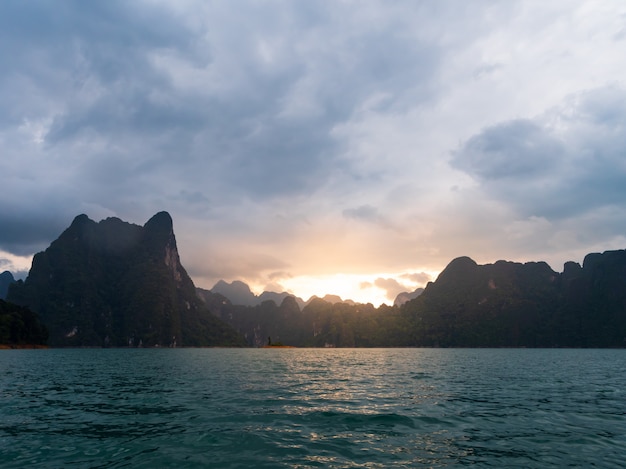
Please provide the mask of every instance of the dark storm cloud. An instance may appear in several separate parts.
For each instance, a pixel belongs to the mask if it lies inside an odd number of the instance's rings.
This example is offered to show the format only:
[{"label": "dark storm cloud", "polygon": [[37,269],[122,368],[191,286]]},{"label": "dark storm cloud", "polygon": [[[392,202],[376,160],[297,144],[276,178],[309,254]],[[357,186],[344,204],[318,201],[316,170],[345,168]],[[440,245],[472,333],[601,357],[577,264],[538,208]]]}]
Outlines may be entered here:
[{"label": "dark storm cloud", "polygon": [[[166,148],[178,147],[175,165],[194,164],[207,171],[215,171],[238,190],[260,197],[311,190],[323,181],[333,163],[336,143],[330,134],[333,127],[347,118],[359,102],[374,92],[391,92],[387,106],[400,106],[403,102],[400,90],[423,82],[422,94],[425,99],[436,55],[429,48],[397,35],[365,30],[343,37],[328,36],[329,44],[305,44],[304,56],[287,39],[276,47],[278,67],[265,65],[256,57],[258,42],[271,32],[257,23],[242,24],[253,29],[239,31],[237,36],[226,35],[226,44],[205,43],[201,31],[188,30],[182,20],[159,8],[125,3],[87,2],[51,3],[9,4],[4,21],[26,25],[25,30],[4,32],[13,39],[13,55],[26,55],[23,59],[5,64],[8,74],[25,74],[43,97],[58,102],[58,107],[50,111],[52,123],[45,137],[48,145],[61,147],[85,139],[104,139],[110,142],[141,138],[150,162],[168,168],[174,159],[163,157],[162,135],[172,138]],[[157,66],[152,58],[160,54],[172,55],[187,69],[213,69],[216,74],[233,74],[236,87],[212,92],[209,77],[206,90],[200,87],[182,89],[174,84],[167,68]],[[310,83],[307,97],[319,110],[312,115],[282,117],[291,95],[302,82]],[[307,6],[305,13],[294,10],[295,19],[281,21],[264,16],[277,26],[285,27],[284,21],[315,28],[315,23],[298,20],[313,9]],[[212,49],[232,46],[232,65],[213,58]],[[101,159],[102,155],[86,154],[85,159]],[[324,32],[313,29],[307,32],[315,37]],[[47,94],[60,92],[62,97],[54,99]],[[227,26],[210,24],[218,29]]]},{"label": "dark storm cloud", "polygon": [[[29,0],[0,2],[0,225],[0,255],[22,268],[27,259],[14,259],[16,253],[29,254],[46,246],[81,212],[96,220],[112,215],[141,225],[159,210],[169,210],[176,222],[181,254],[191,253],[187,269],[210,276],[267,280],[272,271],[289,271],[295,280],[311,267],[318,272],[371,270],[372,278],[393,276],[379,273],[434,271],[472,239],[482,240],[487,250],[506,239],[506,229],[519,237],[536,224],[567,236],[592,219],[609,238],[620,228],[624,181],[624,94],[618,87],[580,93],[623,76],[624,43],[613,39],[624,27],[616,22],[618,6],[595,9],[592,2],[471,2],[357,1],[326,2],[256,1],[218,2]],[[566,226],[554,227],[540,217],[568,217]],[[326,259],[318,255],[330,246],[336,253]],[[450,164],[445,158],[462,141]],[[556,110],[533,118],[560,103]],[[399,284],[411,282],[397,274]]]},{"label": "dark storm cloud", "polygon": [[[96,80],[99,85],[110,86],[142,82],[146,88],[154,81],[145,53],[165,47],[175,47],[189,57],[190,48],[184,46],[186,36],[180,26],[166,11],[155,8],[138,9],[128,2],[94,2],[66,1],[53,3],[40,1],[9,2],[3,2],[0,18],[0,50],[4,59],[0,65],[4,98],[17,105],[11,98],[16,97],[41,111],[36,101],[40,98],[45,101],[56,99],[55,94],[60,93],[59,100],[69,102],[84,88],[88,81]],[[17,92],[22,86],[37,91],[39,97]],[[21,119],[26,109],[18,107],[7,111],[16,111],[14,117]]]},{"label": "dark storm cloud", "polygon": [[18,255],[28,255],[46,248],[50,241],[54,239],[71,223],[73,216],[68,215],[64,217],[49,213],[45,208],[39,212],[31,211],[26,212],[21,207],[13,208],[0,205],[0,249]]},{"label": "dark storm cloud", "polygon": [[[514,206],[526,216],[539,216],[554,219],[579,216],[602,207],[621,206],[626,202],[626,165],[623,158],[626,153],[626,91],[620,88],[613,87],[599,89],[573,96],[556,109],[534,120],[517,120],[490,127],[468,140],[453,156],[452,164],[476,178],[488,193]],[[619,222],[623,229],[626,225],[626,219]]]},{"label": "dark storm cloud", "polygon": [[[33,217],[33,224],[46,227],[23,235],[25,247],[45,241],[66,222],[67,213],[80,213],[85,203],[140,222],[154,211],[173,206],[184,213],[202,214],[197,196],[191,205],[184,194],[202,194],[204,204],[237,206],[243,196],[258,201],[286,196],[311,194],[322,188],[334,170],[350,174],[358,162],[341,159],[341,146],[332,130],[351,117],[356,107],[373,94],[385,94],[378,110],[400,110],[433,98],[433,77],[439,60],[436,46],[408,37],[406,27],[390,31],[371,19],[363,24],[347,4],[332,12],[321,5],[295,5],[281,2],[261,6],[253,2],[240,4],[246,15],[220,5],[197,4],[199,23],[193,10],[177,12],[159,3],[97,2],[68,1],[58,2],[3,2],[0,6],[0,95],[0,137],[16,142],[4,150],[13,156],[0,164],[6,175],[27,171],[27,179],[43,181],[29,187],[38,193],[22,196],[14,208]],[[14,224],[0,233],[0,244],[12,247],[28,225]],[[56,185],[46,182],[51,167],[63,171]],[[31,200],[43,201],[33,208]],[[13,181],[13,190],[23,187]],[[60,206],[58,199],[71,201]]]},{"label": "dark storm cloud", "polygon": [[549,174],[558,165],[563,152],[562,145],[539,125],[529,120],[516,120],[488,128],[479,134],[469,139],[452,161],[453,165],[484,181],[509,179],[519,181]]}]

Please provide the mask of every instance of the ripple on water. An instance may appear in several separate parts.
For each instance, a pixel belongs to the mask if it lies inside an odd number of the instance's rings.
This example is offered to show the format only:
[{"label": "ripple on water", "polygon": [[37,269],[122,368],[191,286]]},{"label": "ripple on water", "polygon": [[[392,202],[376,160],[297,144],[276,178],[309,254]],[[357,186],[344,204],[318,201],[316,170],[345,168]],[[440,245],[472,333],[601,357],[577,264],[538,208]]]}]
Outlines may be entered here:
[{"label": "ripple on water", "polygon": [[626,378],[622,372],[626,351],[560,350],[426,350],[415,349],[333,350],[298,349],[266,350],[189,349],[181,350],[53,350],[0,352],[0,459],[5,467],[156,467],[394,467],[479,465],[505,467],[622,466],[626,444]]}]

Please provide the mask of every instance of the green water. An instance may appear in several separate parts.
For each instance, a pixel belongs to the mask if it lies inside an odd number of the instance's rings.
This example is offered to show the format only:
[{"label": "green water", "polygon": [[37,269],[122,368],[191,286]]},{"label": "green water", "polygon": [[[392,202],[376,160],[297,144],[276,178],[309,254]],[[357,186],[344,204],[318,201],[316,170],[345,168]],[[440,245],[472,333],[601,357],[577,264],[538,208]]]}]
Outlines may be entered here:
[{"label": "green water", "polygon": [[61,349],[0,351],[0,467],[139,467],[294,468],[327,467],[345,468],[442,467],[622,467],[626,458],[626,350],[354,349]]}]

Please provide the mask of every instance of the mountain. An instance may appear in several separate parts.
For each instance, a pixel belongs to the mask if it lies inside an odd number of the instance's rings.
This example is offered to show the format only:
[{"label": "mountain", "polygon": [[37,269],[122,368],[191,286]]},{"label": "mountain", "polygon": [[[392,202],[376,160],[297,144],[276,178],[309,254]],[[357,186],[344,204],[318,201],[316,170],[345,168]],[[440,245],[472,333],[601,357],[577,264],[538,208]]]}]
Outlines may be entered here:
[{"label": "mountain", "polygon": [[0,299],[5,299],[7,295],[8,291],[10,285],[15,282],[15,280],[11,272],[5,271],[0,274]]},{"label": "mountain", "polygon": [[49,332],[49,344],[53,346],[188,346],[241,345],[244,341],[234,330],[211,314],[205,304],[197,297],[194,285],[180,262],[171,216],[166,212],[160,212],[153,216],[143,227],[125,222],[117,218],[110,218],[96,223],[85,215],[78,215],[72,223],[46,250],[35,255],[28,277],[12,285],[8,299],[17,304],[29,307],[37,312]]},{"label": "mountain", "polygon": [[[355,347],[402,346],[408,343],[406,327],[398,309],[389,307],[384,305],[377,309],[371,304],[366,305],[342,302],[331,302],[314,296],[301,310],[297,297],[286,296],[278,305],[273,299],[254,306],[235,305],[225,296],[208,290],[198,289],[198,294],[216,316],[229,324],[245,337],[247,344],[254,347],[266,345],[269,341],[286,345],[310,347]],[[330,300],[337,299],[331,296]]]},{"label": "mountain", "polygon": [[412,292],[405,292],[399,293],[396,297],[394,301],[394,306],[400,306],[409,301],[416,298],[424,292],[424,288],[418,288]]},{"label": "mountain", "polygon": [[457,258],[448,265],[434,283],[429,283],[420,297],[406,303],[402,308],[410,324],[411,338],[407,345],[471,347],[626,347],[626,250],[587,254],[582,267],[574,262],[565,263],[563,274],[556,273],[544,262],[519,263],[499,261],[494,264],[478,265],[468,257]]},{"label": "mountain", "polygon": [[626,250],[617,250],[589,254],[584,259],[582,267],[573,263],[566,264],[562,278],[563,293],[561,334],[568,343],[575,343],[585,347],[626,347]]},{"label": "mountain", "polygon": [[213,287],[211,291],[222,295],[229,299],[233,304],[250,306],[254,306],[261,303],[258,298],[250,289],[248,285],[241,281],[236,280],[231,283],[220,280]]},{"label": "mountain", "polygon": [[258,297],[260,304],[266,301],[272,301],[278,305],[279,305],[287,298],[293,298],[301,310],[306,304],[305,301],[301,298],[293,295],[287,292],[280,292],[282,293],[263,291]]},{"label": "mountain", "polygon": [[[327,294],[321,298],[324,302],[331,303],[329,304],[343,303],[351,305],[357,305],[354,301],[349,299],[344,301],[340,296],[332,294]],[[312,301],[320,299],[317,295],[314,295],[304,304],[309,305]]]},{"label": "mountain", "polygon": [[[588,254],[581,265],[574,262],[565,263],[562,274],[555,272],[544,262],[519,263],[504,261],[480,265],[467,256],[454,259],[418,296],[399,305],[378,307],[341,301],[339,297],[312,298],[305,304],[293,296],[268,292],[256,297],[243,282],[218,282],[214,291],[196,289],[180,262],[171,217],[162,211],[140,227],[112,217],[97,223],[82,214],[43,252],[36,254],[28,279],[10,284],[7,301],[36,312],[49,333],[49,343],[53,346],[144,346],[264,345],[269,341],[289,345],[323,347],[435,346],[440,347],[626,347],[626,250]],[[0,335],[29,320],[12,310],[0,320]]]},{"label": "mountain", "polygon": [[[213,287],[210,291],[221,295],[227,298],[233,305],[256,306],[270,300],[279,305],[286,297],[293,297],[301,309],[318,297],[314,295],[306,301],[287,292],[278,293],[265,291],[258,296],[254,294],[246,283],[236,280],[231,283],[220,280]],[[356,303],[351,300],[343,300],[338,295],[327,294],[321,299],[332,304],[339,303],[345,303],[355,305]]]},{"label": "mountain", "polygon": [[549,319],[559,309],[560,287],[559,275],[544,262],[523,264],[498,260],[495,264],[479,265],[468,257],[461,257],[452,261],[441,273],[434,283],[429,283],[421,295],[402,306],[412,318],[412,340],[415,345],[438,346],[464,346],[469,347],[490,346],[494,347],[509,346],[541,346],[554,345],[550,337],[551,332],[547,326]]},{"label": "mountain", "polygon": [[[286,292],[278,293],[265,291],[258,296],[254,294],[246,283],[236,280],[231,283],[226,282],[220,279],[209,291],[225,296],[233,305],[257,306],[268,300],[274,301],[278,305],[287,297],[294,296]],[[300,307],[303,307],[306,303],[299,297],[295,297]]]},{"label": "mountain", "polygon": [[582,266],[573,262],[566,263],[562,273],[557,273],[544,262],[519,263],[506,261],[480,265],[467,256],[452,260],[434,282],[430,282],[417,297],[393,307],[356,304],[313,298],[301,309],[294,297],[287,297],[280,304],[270,300],[254,306],[234,305],[224,296],[207,291],[203,297],[214,313],[241,333],[251,347],[264,345],[269,339],[289,345],[319,347],[394,347],[398,346],[449,347],[626,347],[626,251],[609,251],[586,255]]}]

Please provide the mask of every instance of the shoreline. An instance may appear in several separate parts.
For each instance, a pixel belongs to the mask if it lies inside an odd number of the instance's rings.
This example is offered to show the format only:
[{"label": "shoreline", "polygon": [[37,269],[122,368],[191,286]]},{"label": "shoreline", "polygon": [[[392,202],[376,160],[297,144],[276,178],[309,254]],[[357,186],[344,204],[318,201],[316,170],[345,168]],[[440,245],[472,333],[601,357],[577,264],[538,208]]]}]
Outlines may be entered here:
[{"label": "shoreline", "polygon": [[50,348],[46,345],[38,344],[0,344],[0,350],[23,349],[46,349]]}]

